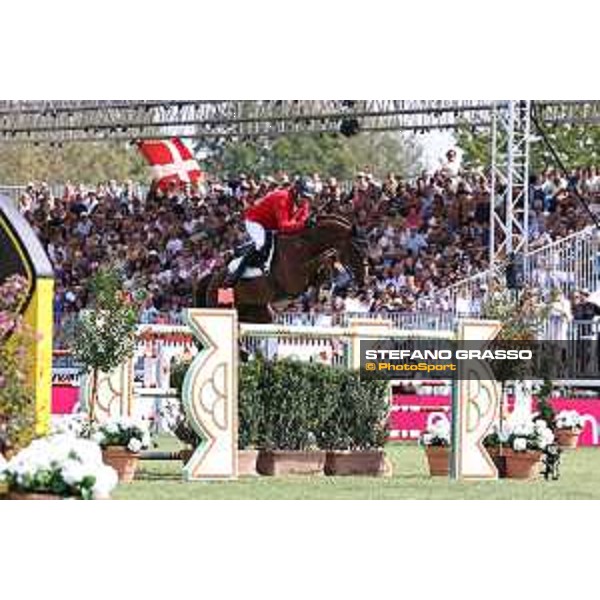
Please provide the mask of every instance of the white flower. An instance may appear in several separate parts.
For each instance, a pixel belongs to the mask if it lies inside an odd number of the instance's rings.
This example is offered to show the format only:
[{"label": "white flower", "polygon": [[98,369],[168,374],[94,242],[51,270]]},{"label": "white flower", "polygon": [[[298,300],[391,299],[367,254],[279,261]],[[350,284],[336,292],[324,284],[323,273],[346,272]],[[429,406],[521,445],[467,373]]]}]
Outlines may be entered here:
[{"label": "white flower", "polygon": [[105,436],[103,432],[101,431],[95,431],[91,436],[91,440],[92,440],[98,444],[102,444],[105,440]]},{"label": "white flower", "polygon": [[[42,472],[49,473],[54,477],[60,478],[66,485],[74,487],[81,485],[86,479],[96,477],[96,472],[103,467],[101,451],[98,445],[92,441],[74,437],[70,432],[65,434],[54,435],[34,440],[31,444],[16,455],[5,467],[6,472],[14,478],[19,486],[22,486],[29,491],[36,491],[36,480]],[[90,492],[87,482],[81,492]]]},{"label": "white flower", "polygon": [[450,444],[450,424],[447,418],[441,417],[432,422],[429,423],[426,432],[429,436],[422,441],[426,445],[430,445],[433,443],[440,442]]},{"label": "white flower", "polygon": [[548,426],[545,420],[541,419],[537,419],[534,423],[534,427],[536,432],[540,432],[544,431],[548,429]]},{"label": "white flower", "polygon": [[526,438],[516,437],[513,442],[513,449],[518,452],[527,450],[527,442]]},{"label": "white flower", "polygon": [[138,453],[142,448],[142,441],[137,438],[131,438],[127,447],[130,452],[134,453]]},{"label": "white flower", "polygon": [[433,440],[433,435],[430,433],[424,433],[422,436],[422,440],[424,445],[431,445],[431,444]]},{"label": "white flower", "polygon": [[92,492],[94,499],[105,499],[109,497],[111,492],[116,486],[118,482],[118,477],[116,472],[112,467],[105,465],[101,465],[94,473],[96,480],[92,489]]},{"label": "white flower", "polygon": [[70,459],[63,464],[61,470],[62,477],[67,484],[73,486],[81,482],[86,476],[90,474],[89,471],[84,464],[77,460]]},{"label": "white flower", "polygon": [[97,442],[83,439],[78,439],[77,444],[73,446],[73,452],[79,457],[80,461],[92,465],[102,465],[102,452]]},{"label": "white flower", "polygon": [[109,434],[118,434],[119,432],[119,425],[115,422],[109,422],[104,425],[104,427],[105,431]]},{"label": "white flower", "polygon": [[573,429],[582,428],[584,423],[583,419],[579,413],[575,410],[563,410],[556,416],[555,421],[557,428],[562,429]]},{"label": "white flower", "polygon": [[513,433],[518,436],[527,436],[532,435],[535,431],[534,424],[530,421],[524,422],[515,424],[513,428]]},{"label": "white flower", "polygon": [[554,442],[554,435],[552,431],[548,428],[538,434],[538,441],[537,439],[538,444],[541,449],[545,449],[546,447]]}]

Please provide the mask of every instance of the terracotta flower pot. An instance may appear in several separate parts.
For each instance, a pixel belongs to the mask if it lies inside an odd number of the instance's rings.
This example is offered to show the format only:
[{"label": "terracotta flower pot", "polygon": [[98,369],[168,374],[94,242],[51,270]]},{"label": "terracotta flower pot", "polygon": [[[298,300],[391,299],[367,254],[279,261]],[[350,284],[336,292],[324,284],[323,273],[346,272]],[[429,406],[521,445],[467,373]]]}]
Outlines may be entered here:
[{"label": "terracotta flower pot", "polygon": [[505,450],[506,466],[506,477],[514,479],[531,479],[535,477],[539,474],[540,461],[542,456],[542,452],[529,450],[520,452],[516,452],[513,450]]},{"label": "terracotta flower pot", "polygon": [[506,478],[506,454],[507,450],[503,447],[502,449],[496,446],[492,446],[490,447],[486,447],[486,451],[487,451],[489,455],[497,469],[499,478]]},{"label": "terracotta flower pot", "polygon": [[325,451],[298,451],[276,450],[260,450],[257,462],[257,470],[262,475],[274,476],[281,475],[323,475],[326,456]]},{"label": "terracotta flower pot", "polygon": [[242,450],[238,450],[238,476],[254,476],[258,475],[257,466],[257,462],[259,454],[259,451],[255,449],[246,449]]},{"label": "terracotta flower pot", "polygon": [[10,491],[6,496],[6,500],[62,500],[63,498],[59,495],[48,493],[34,493],[24,492]]},{"label": "terracotta flower pot", "polygon": [[326,475],[346,476],[351,475],[374,476],[384,475],[385,469],[385,454],[383,450],[373,450],[353,451],[348,450],[344,451],[327,451],[324,471]]},{"label": "terracotta flower pot", "polygon": [[433,476],[449,476],[450,470],[450,451],[449,447],[443,446],[426,446],[425,450],[428,462],[430,475]]},{"label": "terracotta flower pot", "polygon": [[580,434],[582,430],[576,429],[557,429],[555,433],[557,443],[561,448],[570,449],[574,449],[577,447]]},{"label": "terracotta flower pot", "polygon": [[102,449],[103,462],[112,467],[117,471],[120,483],[131,483],[135,476],[139,460],[139,455],[131,452],[122,446],[108,446]]}]

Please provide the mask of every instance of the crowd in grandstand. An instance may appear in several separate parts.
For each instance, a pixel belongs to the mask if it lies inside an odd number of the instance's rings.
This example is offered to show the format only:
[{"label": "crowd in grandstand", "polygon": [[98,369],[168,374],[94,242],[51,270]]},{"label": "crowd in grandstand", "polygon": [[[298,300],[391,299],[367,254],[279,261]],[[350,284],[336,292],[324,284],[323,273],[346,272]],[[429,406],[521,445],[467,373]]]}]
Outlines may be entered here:
[{"label": "crowd in grandstand", "polygon": [[[55,315],[59,320],[87,305],[86,279],[100,266],[112,262],[120,265],[128,278],[149,292],[142,317],[145,322],[178,321],[182,308],[190,305],[193,281],[224,263],[230,251],[244,239],[241,211],[271,190],[290,184],[290,176],[282,172],[274,176],[256,177],[239,174],[226,180],[208,179],[197,189],[172,186],[165,192],[154,190],[143,194],[135,184],[111,182],[95,187],[65,185],[62,194],[54,194],[46,184],[30,185],[20,198],[20,207],[44,243],[56,271]],[[432,292],[486,268],[489,237],[490,182],[481,172],[462,170],[454,152],[450,151],[439,170],[408,181],[391,172],[380,181],[366,168],[353,181],[343,183],[316,173],[311,175],[317,191],[312,210],[343,214],[351,218],[368,239],[369,278],[365,286],[355,287],[341,273],[328,293],[308,293],[291,301],[285,310],[322,313],[379,311],[448,310],[442,297]],[[532,178],[529,222],[530,245],[541,244],[583,228],[589,221],[573,192],[574,188],[591,198],[600,192],[600,172],[594,168],[574,171],[568,180],[552,169]]]}]

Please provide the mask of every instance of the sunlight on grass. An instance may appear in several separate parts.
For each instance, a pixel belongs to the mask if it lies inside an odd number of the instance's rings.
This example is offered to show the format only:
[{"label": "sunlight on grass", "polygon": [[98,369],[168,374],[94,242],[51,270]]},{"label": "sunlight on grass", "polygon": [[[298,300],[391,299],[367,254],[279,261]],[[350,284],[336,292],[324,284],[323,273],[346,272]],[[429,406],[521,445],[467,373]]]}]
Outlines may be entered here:
[{"label": "sunlight on grass", "polygon": [[[336,477],[258,477],[220,482],[184,482],[181,478],[182,463],[178,461],[142,461],[134,484],[120,485],[112,496],[116,499],[276,499],[282,500],[305,499],[325,500],[332,499],[568,499],[600,499],[600,449],[585,448],[563,453],[560,481],[547,482],[542,479],[530,482],[514,481],[456,482],[443,478],[432,478],[428,475],[425,457],[422,449],[412,444],[388,444],[386,450],[394,465],[394,475],[386,478]],[[174,449],[173,444],[169,441],[167,449]]]}]

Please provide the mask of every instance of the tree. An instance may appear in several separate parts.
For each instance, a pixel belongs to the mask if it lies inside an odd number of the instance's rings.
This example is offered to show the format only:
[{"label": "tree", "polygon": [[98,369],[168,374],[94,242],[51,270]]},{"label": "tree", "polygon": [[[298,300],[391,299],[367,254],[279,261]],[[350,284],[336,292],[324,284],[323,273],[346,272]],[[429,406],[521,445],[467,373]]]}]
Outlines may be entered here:
[{"label": "tree", "polygon": [[0,143],[0,183],[8,185],[19,185],[31,181],[45,181],[51,184],[69,181],[80,183],[95,184],[112,179],[123,181],[129,179],[140,181],[148,178],[144,161],[135,148],[124,143],[112,142],[72,142],[59,146],[7,143]]},{"label": "tree", "polygon": [[[596,165],[600,164],[600,127],[593,125],[572,125],[543,126],[548,139],[555,149],[559,157],[568,169]],[[457,131],[458,146],[463,150],[463,164],[467,167],[488,167],[491,162],[491,130],[475,130],[465,125]],[[549,167],[556,168],[557,166],[551,154],[540,138],[530,144],[530,168],[532,172],[540,172]],[[535,136],[535,126],[532,125],[532,132]]]},{"label": "tree", "polygon": [[265,141],[254,140],[216,145],[210,148],[211,155],[206,164],[207,170],[221,176],[242,172],[254,175],[262,175],[284,171],[290,174],[308,174],[317,172],[326,176],[332,176],[341,179],[351,179],[360,170],[369,167],[376,175],[383,177],[390,171],[405,175],[412,174],[420,168],[421,148],[414,138],[390,133],[364,133],[349,138],[338,134],[323,133],[321,134],[289,134]]},{"label": "tree", "polygon": [[144,295],[141,291],[133,293],[124,291],[123,277],[113,266],[99,270],[91,279],[88,284],[95,308],[80,311],[70,335],[73,355],[86,372],[91,372],[92,380],[90,399],[90,421],[94,420],[97,401],[98,377],[101,372],[109,373],[115,369],[125,360],[133,356],[136,342],[136,332],[140,307]]}]

